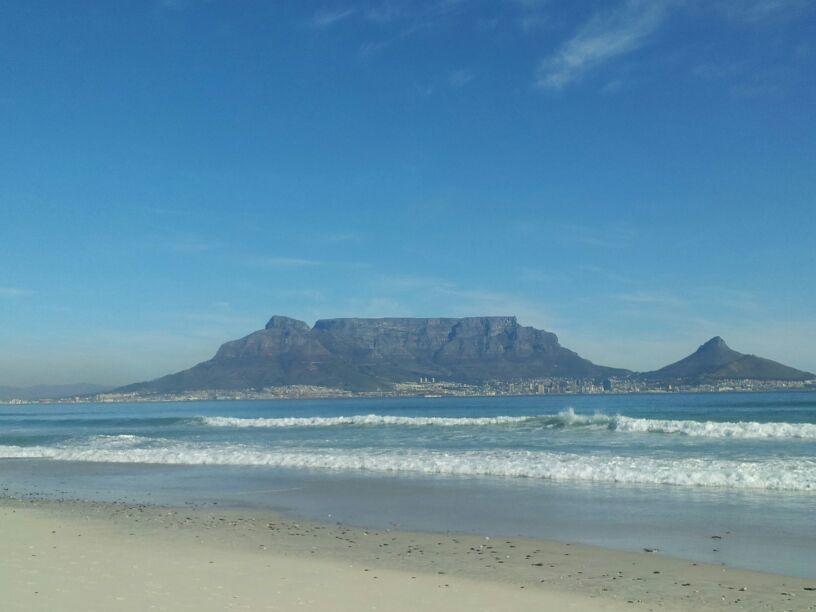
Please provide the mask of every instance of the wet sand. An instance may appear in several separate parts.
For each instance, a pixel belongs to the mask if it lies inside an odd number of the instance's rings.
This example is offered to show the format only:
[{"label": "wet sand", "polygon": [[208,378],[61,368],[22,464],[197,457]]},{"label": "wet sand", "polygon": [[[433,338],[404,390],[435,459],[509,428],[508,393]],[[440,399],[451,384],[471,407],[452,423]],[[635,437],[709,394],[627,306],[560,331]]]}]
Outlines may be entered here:
[{"label": "wet sand", "polygon": [[[135,504],[0,499],[0,590],[3,610],[297,610],[816,610],[816,581],[689,562],[664,556],[658,551],[628,553],[575,544],[517,538],[489,538],[477,535],[418,533],[395,530],[368,530],[337,524],[298,521],[263,511],[205,508],[168,508]],[[712,546],[729,534],[712,534]]]}]

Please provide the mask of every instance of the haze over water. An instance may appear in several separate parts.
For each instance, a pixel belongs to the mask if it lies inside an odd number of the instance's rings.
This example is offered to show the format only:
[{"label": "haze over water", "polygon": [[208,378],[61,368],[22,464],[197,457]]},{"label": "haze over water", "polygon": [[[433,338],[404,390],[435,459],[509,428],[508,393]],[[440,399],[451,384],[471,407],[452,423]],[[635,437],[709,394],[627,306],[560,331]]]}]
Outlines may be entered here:
[{"label": "haze over water", "polygon": [[124,405],[82,405],[0,406],[0,485],[9,493],[92,499],[143,501],[173,504],[200,503],[271,508],[321,520],[338,520],[362,525],[547,537],[636,550],[648,548],[686,558],[816,577],[816,541],[812,508],[816,499],[816,395],[804,393],[571,396],[508,398],[434,398],[303,401],[207,402]]}]

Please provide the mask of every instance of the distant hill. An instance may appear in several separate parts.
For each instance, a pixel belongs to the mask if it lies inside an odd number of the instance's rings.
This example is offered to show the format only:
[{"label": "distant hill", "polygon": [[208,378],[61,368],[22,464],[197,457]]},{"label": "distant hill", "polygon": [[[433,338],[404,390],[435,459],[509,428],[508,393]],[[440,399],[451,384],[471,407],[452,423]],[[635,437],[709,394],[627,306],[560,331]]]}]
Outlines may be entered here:
[{"label": "distant hill", "polygon": [[655,371],[639,374],[639,378],[658,381],[680,381],[694,383],[730,379],[777,380],[796,381],[816,378],[813,374],[803,371],[763,358],[737,352],[730,348],[721,337],[717,336],[702,345],[692,354],[676,362]]},{"label": "distant hill", "polygon": [[79,396],[91,395],[104,392],[112,387],[85,383],[76,383],[74,384],[52,385],[39,385],[28,387],[18,387],[0,386],[0,400],[10,400],[14,399],[25,400],[56,399]]},{"label": "distant hill", "polygon": [[553,376],[592,378],[629,375],[629,371],[596,365],[560,345],[555,334],[519,324],[515,317],[428,318],[348,318],[319,320],[311,328],[304,322],[282,316],[273,316],[264,329],[222,345],[213,358],[189,369],[154,380],[116,389],[121,392],[172,393],[202,389],[239,389],[286,385],[316,385],[355,390],[386,388],[397,382],[417,381],[420,377],[433,377],[440,381],[477,382]]}]

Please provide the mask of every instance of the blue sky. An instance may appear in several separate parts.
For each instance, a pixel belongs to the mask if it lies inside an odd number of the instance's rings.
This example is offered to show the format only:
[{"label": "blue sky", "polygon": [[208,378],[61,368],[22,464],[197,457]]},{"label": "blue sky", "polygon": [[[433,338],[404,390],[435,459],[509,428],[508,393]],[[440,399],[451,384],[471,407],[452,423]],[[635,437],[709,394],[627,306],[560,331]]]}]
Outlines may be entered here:
[{"label": "blue sky", "polygon": [[59,3],[27,0],[3,2],[0,45],[0,384],[85,381],[116,384],[154,377],[210,357],[221,342],[257,330],[275,312],[312,322],[320,317],[517,314],[522,322],[555,331],[564,345],[599,363],[648,370],[679,358],[719,333],[734,347],[816,372],[816,5],[807,0],[557,2],[553,0],[438,0],[345,2],[186,0]]}]

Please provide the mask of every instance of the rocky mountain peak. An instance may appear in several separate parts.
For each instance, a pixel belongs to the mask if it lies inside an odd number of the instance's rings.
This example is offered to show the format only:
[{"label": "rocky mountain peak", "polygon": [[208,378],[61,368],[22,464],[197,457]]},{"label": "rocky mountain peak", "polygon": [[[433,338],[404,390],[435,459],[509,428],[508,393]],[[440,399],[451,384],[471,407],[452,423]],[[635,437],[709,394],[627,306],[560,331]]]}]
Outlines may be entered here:
[{"label": "rocky mountain peak", "polygon": [[309,325],[302,321],[285,316],[277,315],[273,315],[264,328],[268,330],[273,329],[290,329],[304,332],[308,332],[310,329]]}]

